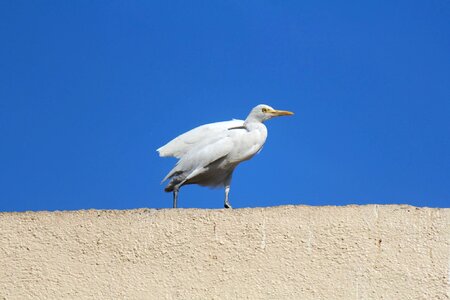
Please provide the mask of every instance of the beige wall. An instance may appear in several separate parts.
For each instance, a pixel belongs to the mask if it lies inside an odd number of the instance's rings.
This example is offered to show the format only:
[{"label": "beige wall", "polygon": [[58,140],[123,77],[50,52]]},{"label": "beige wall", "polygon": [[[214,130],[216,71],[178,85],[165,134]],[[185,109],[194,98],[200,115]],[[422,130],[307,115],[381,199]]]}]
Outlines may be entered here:
[{"label": "beige wall", "polygon": [[236,299],[449,299],[450,225],[450,209],[417,208],[409,206],[368,206],[325,207],[290,206],[252,209],[218,210],[179,209],[159,210],[97,211],[0,213],[0,299]]}]

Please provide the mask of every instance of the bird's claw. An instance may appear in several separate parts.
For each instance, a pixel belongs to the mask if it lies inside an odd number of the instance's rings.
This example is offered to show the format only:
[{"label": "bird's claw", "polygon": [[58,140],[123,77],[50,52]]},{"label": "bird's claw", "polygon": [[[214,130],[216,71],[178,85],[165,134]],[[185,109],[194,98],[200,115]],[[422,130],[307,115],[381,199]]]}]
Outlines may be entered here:
[{"label": "bird's claw", "polygon": [[224,202],[224,208],[229,209],[233,208],[232,207],[230,203],[226,202],[225,204]]}]

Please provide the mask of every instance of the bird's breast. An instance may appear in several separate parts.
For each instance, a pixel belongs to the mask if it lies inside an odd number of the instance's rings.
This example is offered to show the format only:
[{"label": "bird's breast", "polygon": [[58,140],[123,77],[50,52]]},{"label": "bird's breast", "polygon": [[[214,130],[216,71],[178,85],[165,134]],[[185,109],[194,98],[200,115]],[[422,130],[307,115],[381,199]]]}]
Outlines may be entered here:
[{"label": "bird's breast", "polygon": [[242,129],[237,130],[233,132],[231,136],[233,143],[233,148],[229,155],[229,162],[234,162],[238,163],[249,159],[255,155],[261,149],[265,142],[267,137],[267,129],[263,124],[259,124],[262,125],[255,128],[250,128],[250,130]]}]

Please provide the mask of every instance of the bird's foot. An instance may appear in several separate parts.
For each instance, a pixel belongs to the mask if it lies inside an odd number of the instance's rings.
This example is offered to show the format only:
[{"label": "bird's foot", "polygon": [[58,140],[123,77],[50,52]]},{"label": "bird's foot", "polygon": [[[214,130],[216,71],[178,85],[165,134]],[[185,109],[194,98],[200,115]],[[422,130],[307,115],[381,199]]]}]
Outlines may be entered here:
[{"label": "bird's foot", "polygon": [[228,209],[232,209],[232,207],[230,203],[229,202],[225,202],[224,204],[224,208]]}]

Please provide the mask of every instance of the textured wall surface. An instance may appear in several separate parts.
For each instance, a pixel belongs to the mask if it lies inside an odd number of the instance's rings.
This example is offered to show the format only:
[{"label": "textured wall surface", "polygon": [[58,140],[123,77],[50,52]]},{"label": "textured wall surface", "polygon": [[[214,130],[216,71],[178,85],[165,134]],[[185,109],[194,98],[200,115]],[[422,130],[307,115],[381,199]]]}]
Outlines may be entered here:
[{"label": "textured wall surface", "polygon": [[323,207],[292,206],[227,210],[205,210],[189,209],[108,211],[90,210],[86,211],[6,213],[0,213],[0,299],[281,299],[449,299],[450,227],[450,209],[417,208],[409,206],[369,206]]}]

